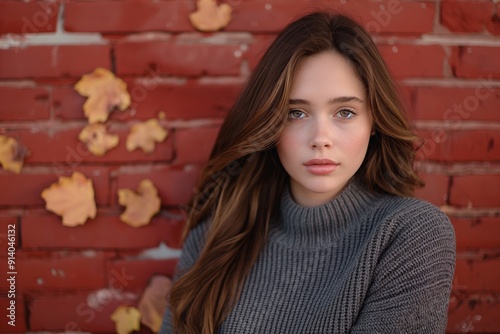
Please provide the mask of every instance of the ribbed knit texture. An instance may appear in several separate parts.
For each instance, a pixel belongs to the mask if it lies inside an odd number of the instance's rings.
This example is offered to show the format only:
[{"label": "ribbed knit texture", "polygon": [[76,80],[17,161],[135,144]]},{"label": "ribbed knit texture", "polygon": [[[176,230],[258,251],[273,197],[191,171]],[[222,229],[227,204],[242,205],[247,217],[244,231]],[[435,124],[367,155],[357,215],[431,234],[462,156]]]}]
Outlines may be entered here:
[{"label": "ribbed knit texture", "polygon": [[[219,329],[217,333],[287,333],[445,333],[447,310],[455,264],[455,241],[453,229],[447,217],[433,205],[416,199],[372,194],[354,180],[332,201],[317,207],[302,207],[294,202],[288,190],[284,193],[281,203],[281,220],[270,232],[269,240],[245,281],[241,297],[235,307]],[[177,273],[192,266],[201,251],[208,224],[201,224],[190,232],[183,249]],[[167,309],[162,327],[161,333],[172,333],[170,313]]]}]

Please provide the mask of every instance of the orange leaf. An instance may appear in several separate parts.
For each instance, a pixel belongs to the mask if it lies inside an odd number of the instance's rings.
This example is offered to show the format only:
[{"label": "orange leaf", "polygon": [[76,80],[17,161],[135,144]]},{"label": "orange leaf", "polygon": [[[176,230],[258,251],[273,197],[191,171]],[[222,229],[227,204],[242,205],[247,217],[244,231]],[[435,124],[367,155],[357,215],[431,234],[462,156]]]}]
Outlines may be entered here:
[{"label": "orange leaf", "polygon": [[190,14],[189,18],[193,26],[200,31],[209,32],[217,31],[227,26],[231,19],[231,14],[232,8],[227,4],[217,5],[216,0],[199,0],[197,3],[198,10],[195,12]]},{"label": "orange leaf", "polygon": [[127,138],[126,147],[129,152],[133,151],[137,148],[141,148],[145,153],[151,153],[155,148],[155,142],[163,142],[167,136],[167,132],[159,123],[156,119],[151,119],[145,122],[132,125],[131,131]]},{"label": "orange leaf", "polygon": [[116,333],[121,334],[128,334],[134,331],[138,331],[140,328],[140,321],[141,315],[138,309],[134,307],[125,306],[121,305],[115,310],[110,317],[115,323]]},{"label": "orange leaf", "polygon": [[97,123],[88,125],[80,132],[79,137],[80,141],[84,142],[87,146],[90,151],[95,155],[100,156],[104,155],[107,151],[117,146],[119,141],[119,135],[111,135],[107,133],[106,127],[103,124]]},{"label": "orange leaf", "polygon": [[85,115],[88,119],[89,123],[105,122],[108,118],[110,112],[117,108],[123,111],[130,105],[130,96],[127,91],[125,82],[120,79],[115,77],[113,73],[106,69],[102,68],[96,68],[93,73],[83,75],[82,79],[75,85],[75,89],[83,96],[89,97],[83,107]]},{"label": "orange leaf", "polygon": [[163,316],[167,306],[167,295],[173,282],[168,277],[157,275],[152,277],[147,287],[144,291],[138,303],[138,308],[142,315],[141,322],[150,328],[153,332],[158,333],[161,326]]},{"label": "orange leaf", "polygon": [[94,218],[96,214],[96,207],[94,199],[94,191],[92,181],[79,172],[74,172],[71,177],[60,176],[58,183],[53,184],[48,188],[44,189],[41,195],[46,202],[46,209],[51,211],[58,215],[63,217],[63,225],[72,227],[84,224],[89,217]]},{"label": "orange leaf", "polygon": [[157,191],[153,184],[149,179],[144,179],[139,185],[137,194],[129,189],[118,189],[119,203],[121,205],[126,206],[126,211],[119,217],[122,221],[134,227],[140,227],[148,224],[153,216],[160,210],[161,200],[157,195]]},{"label": "orange leaf", "polygon": [[14,173],[19,174],[22,168],[24,159],[28,154],[26,147],[18,143],[14,138],[0,135],[0,163],[5,170],[10,171]]}]

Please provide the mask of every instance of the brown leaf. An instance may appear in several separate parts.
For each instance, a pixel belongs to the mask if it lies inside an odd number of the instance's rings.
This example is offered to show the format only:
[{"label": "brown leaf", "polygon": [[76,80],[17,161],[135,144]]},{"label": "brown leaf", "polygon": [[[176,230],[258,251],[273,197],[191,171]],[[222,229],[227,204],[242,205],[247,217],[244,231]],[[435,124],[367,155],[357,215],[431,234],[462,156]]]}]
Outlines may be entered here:
[{"label": "brown leaf", "polygon": [[227,26],[231,20],[231,14],[232,8],[227,4],[223,4],[217,5],[216,0],[199,0],[197,3],[198,10],[195,12],[190,14],[189,18],[193,26],[200,31],[209,32],[217,31]]},{"label": "brown leaf", "polygon": [[0,163],[5,171],[10,171],[14,173],[19,174],[23,166],[24,159],[29,153],[25,146],[18,143],[14,138],[0,135]]},{"label": "brown leaf", "polygon": [[85,224],[88,218],[95,218],[96,212],[96,207],[94,197],[94,191],[92,181],[79,172],[74,172],[71,177],[60,176],[58,183],[53,184],[42,192],[41,196],[46,202],[46,209],[51,211],[58,215],[63,217],[63,225],[73,227],[79,225]]},{"label": "brown leaf", "polygon": [[157,191],[153,184],[149,179],[146,179],[141,181],[138,188],[138,192],[136,193],[129,189],[118,189],[119,203],[121,205],[126,206],[126,211],[119,217],[122,221],[134,227],[140,227],[148,224],[153,216],[160,210],[161,202],[160,198],[157,195]]},{"label": "brown leaf", "polygon": [[91,152],[95,155],[100,156],[104,155],[107,151],[117,146],[119,141],[119,135],[112,135],[108,134],[106,128],[103,124],[99,123],[94,124],[89,124],[80,132],[79,137],[80,141],[84,142],[89,150]]},{"label": "brown leaf", "polygon": [[131,131],[127,138],[126,147],[129,152],[133,151],[137,148],[141,148],[145,153],[151,153],[155,148],[155,142],[163,142],[167,136],[167,132],[159,123],[156,119],[151,119],[145,122],[132,125]]},{"label": "brown leaf", "polygon": [[140,328],[140,322],[141,316],[140,312],[137,308],[133,307],[125,306],[121,305],[115,310],[110,317],[115,323],[116,333],[121,334],[128,334],[134,331],[138,331]]},{"label": "brown leaf", "polygon": [[161,326],[163,316],[167,306],[167,295],[173,282],[168,277],[157,275],[152,277],[147,287],[144,291],[138,303],[138,308],[142,315],[141,322],[150,328],[153,332],[158,333]]},{"label": "brown leaf", "polygon": [[83,96],[89,97],[83,107],[85,115],[88,119],[89,123],[105,122],[108,118],[110,112],[117,108],[123,111],[130,105],[130,96],[127,91],[127,86],[125,82],[120,79],[115,77],[113,73],[106,69],[102,68],[97,68],[92,73],[84,75],[80,81],[75,85],[75,89]]}]

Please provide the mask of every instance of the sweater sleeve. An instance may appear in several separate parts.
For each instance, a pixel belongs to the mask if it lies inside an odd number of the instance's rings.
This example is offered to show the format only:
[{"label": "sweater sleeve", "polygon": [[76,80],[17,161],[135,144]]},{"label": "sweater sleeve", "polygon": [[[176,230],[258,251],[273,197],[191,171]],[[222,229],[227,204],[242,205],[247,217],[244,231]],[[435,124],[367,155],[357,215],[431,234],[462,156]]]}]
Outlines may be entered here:
[{"label": "sweater sleeve", "polygon": [[369,290],[356,322],[351,330],[351,334],[370,333],[444,333],[447,321],[447,312],[455,264],[455,239],[453,227],[446,216],[436,208],[426,203],[425,210],[417,215],[403,214],[389,222],[384,228],[386,233],[394,235],[379,258]]},{"label": "sweater sleeve", "polygon": [[[173,279],[174,283],[187,271],[194,265],[200,254],[205,241],[206,234],[209,224],[207,221],[201,223],[191,230],[185,240],[176,268]],[[173,333],[171,318],[171,313],[169,307],[166,308],[159,334],[169,334]]]}]

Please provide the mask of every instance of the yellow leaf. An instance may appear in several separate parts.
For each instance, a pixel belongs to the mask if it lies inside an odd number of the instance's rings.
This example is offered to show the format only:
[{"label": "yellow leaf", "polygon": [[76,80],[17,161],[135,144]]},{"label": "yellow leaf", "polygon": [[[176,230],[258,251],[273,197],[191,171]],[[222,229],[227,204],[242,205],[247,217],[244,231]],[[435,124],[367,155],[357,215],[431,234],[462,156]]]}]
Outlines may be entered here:
[{"label": "yellow leaf", "polygon": [[137,194],[129,189],[118,189],[119,203],[121,205],[126,206],[126,211],[119,217],[122,221],[134,227],[140,227],[148,224],[153,216],[160,210],[161,202],[160,198],[157,195],[157,191],[153,184],[149,179],[144,179],[139,185]]},{"label": "yellow leaf", "polygon": [[168,277],[157,275],[152,277],[147,287],[144,291],[138,303],[138,308],[142,315],[141,322],[150,328],[153,332],[158,333],[160,329],[164,313],[167,306],[167,295],[173,282]]},{"label": "yellow leaf", "polygon": [[106,69],[102,68],[97,68],[92,73],[84,75],[79,82],[75,85],[75,89],[83,96],[89,97],[83,107],[85,115],[88,119],[89,123],[105,122],[108,118],[110,112],[117,108],[123,111],[130,105],[130,96],[127,91],[127,86],[125,82],[120,79],[115,77],[113,73]]},{"label": "yellow leaf", "polygon": [[18,143],[14,138],[0,135],[0,163],[5,170],[10,171],[14,173],[19,174],[22,168],[24,159],[27,154],[28,156],[28,151],[25,146]]},{"label": "yellow leaf", "polygon": [[160,125],[156,119],[151,119],[145,122],[132,125],[131,131],[127,138],[126,147],[129,152],[133,151],[137,148],[141,148],[145,153],[151,153],[155,148],[155,143],[163,142],[167,136],[167,131]]},{"label": "yellow leaf", "polygon": [[92,181],[79,172],[74,172],[71,177],[60,176],[58,183],[53,184],[42,192],[41,196],[46,202],[46,209],[51,211],[58,215],[63,217],[63,225],[73,227],[79,225],[85,224],[88,218],[95,218],[96,212],[96,207],[94,199],[94,191]]},{"label": "yellow leaf", "polygon": [[88,125],[80,132],[79,137],[80,141],[84,142],[87,146],[90,152],[91,152],[95,155],[100,156],[104,155],[107,151],[117,146],[119,141],[119,135],[112,135],[108,134],[106,128],[102,123],[97,123]]},{"label": "yellow leaf", "polygon": [[121,334],[128,334],[134,331],[138,331],[140,328],[140,323],[141,315],[139,310],[134,307],[124,306],[122,305],[117,308],[110,317],[115,323],[116,333]]},{"label": "yellow leaf", "polygon": [[223,4],[217,5],[216,0],[199,0],[197,3],[198,10],[195,12],[190,14],[189,18],[193,26],[200,31],[209,32],[217,31],[227,26],[231,20],[231,16],[232,8],[227,4]]}]

